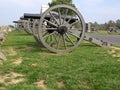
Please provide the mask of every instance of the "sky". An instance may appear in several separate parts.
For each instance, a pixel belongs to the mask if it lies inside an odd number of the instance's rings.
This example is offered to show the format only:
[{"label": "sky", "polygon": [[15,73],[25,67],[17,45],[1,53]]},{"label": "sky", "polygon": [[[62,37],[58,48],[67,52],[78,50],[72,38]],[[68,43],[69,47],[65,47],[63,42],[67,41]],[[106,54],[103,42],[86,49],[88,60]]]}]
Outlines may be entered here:
[{"label": "sky", "polygon": [[[95,22],[95,21],[100,24],[107,22],[110,20],[117,21],[115,20],[120,19],[120,0],[72,0],[74,4],[75,4],[77,8],[84,18],[84,19],[86,23],[89,22]],[[16,20],[19,20],[19,16],[20,17],[25,13],[40,13],[41,7],[41,5],[46,5],[53,0],[0,0],[0,26],[9,25],[15,25],[12,22]]]}]

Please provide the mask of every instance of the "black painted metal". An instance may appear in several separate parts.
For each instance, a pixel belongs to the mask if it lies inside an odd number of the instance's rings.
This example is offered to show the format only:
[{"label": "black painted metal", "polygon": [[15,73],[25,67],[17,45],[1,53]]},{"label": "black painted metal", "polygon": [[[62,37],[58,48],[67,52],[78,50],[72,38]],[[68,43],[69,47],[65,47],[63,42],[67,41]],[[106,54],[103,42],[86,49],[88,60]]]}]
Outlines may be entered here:
[{"label": "black painted metal", "polygon": [[[36,14],[28,13],[24,13],[24,16],[19,19],[24,19],[22,20],[29,18],[36,19],[40,19],[42,14]],[[70,19],[71,18],[70,22],[75,22],[77,19],[74,17],[70,18],[72,17],[69,15],[67,16],[66,17],[66,21]],[[46,15],[45,19],[50,20],[51,16],[52,15]],[[61,19],[64,19],[65,15],[61,15]],[[55,15],[55,18],[59,18],[59,15]]]}]

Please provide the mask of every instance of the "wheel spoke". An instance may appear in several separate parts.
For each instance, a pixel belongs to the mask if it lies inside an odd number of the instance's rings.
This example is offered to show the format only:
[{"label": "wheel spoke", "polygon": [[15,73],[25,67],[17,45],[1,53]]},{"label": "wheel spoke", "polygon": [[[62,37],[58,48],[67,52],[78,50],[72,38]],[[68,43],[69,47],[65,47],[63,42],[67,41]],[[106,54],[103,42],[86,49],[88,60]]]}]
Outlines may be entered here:
[{"label": "wheel spoke", "polygon": [[49,44],[50,47],[53,43],[54,41],[53,36],[54,35],[50,36],[50,40],[51,42]]},{"label": "wheel spoke", "polygon": [[79,22],[81,21],[79,21],[78,20],[70,24],[70,26],[73,26]]},{"label": "wheel spoke", "polygon": [[67,33],[65,34],[66,36],[73,45],[76,45],[74,43],[68,35]]},{"label": "wheel spoke", "polygon": [[65,35],[62,35],[64,46],[66,50],[67,48],[65,39]]},{"label": "wheel spoke", "polygon": [[45,36],[43,37],[46,38],[54,34],[54,32],[49,34]]},{"label": "wheel spoke", "polygon": [[72,17],[73,16],[70,16],[67,22],[68,23],[71,21]]},{"label": "wheel spoke", "polygon": [[68,12],[68,7],[65,13],[65,18],[64,16],[63,25],[65,23]]},{"label": "wheel spoke", "polygon": [[49,33],[46,31],[43,32],[43,37],[47,35]]},{"label": "wheel spoke", "polygon": [[60,25],[62,24],[61,19],[61,15],[60,8],[58,8],[59,17],[59,21]]},{"label": "wheel spoke", "polygon": [[61,42],[61,36],[60,34],[58,38],[57,48],[58,50]]},{"label": "wheel spoke", "polygon": [[46,37],[45,40],[46,44],[47,42],[49,37]]},{"label": "wheel spoke", "polygon": [[82,31],[77,29],[71,29],[67,31],[69,32],[68,33],[78,38],[79,38],[81,33],[82,33]]},{"label": "wheel spoke", "polygon": [[55,27],[59,27],[54,23],[45,19],[43,20],[50,24],[54,26]]},{"label": "wheel spoke", "polygon": [[57,31],[57,28],[40,28],[40,30],[48,30]]},{"label": "wheel spoke", "polygon": [[54,38],[57,44],[57,42],[58,42],[56,37],[58,36],[55,34],[53,34]]},{"label": "wheel spoke", "polygon": [[49,12],[50,14],[53,18],[57,24],[58,25],[59,25],[57,20],[51,12]]}]

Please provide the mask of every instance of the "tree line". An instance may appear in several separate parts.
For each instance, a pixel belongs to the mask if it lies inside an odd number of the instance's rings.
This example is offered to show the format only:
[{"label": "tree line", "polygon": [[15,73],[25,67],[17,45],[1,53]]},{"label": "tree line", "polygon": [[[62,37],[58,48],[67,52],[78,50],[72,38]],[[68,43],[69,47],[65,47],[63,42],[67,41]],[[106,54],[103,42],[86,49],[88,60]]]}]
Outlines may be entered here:
[{"label": "tree line", "polygon": [[99,24],[96,22],[93,23],[91,22],[90,21],[91,27],[93,27],[100,30],[108,30],[110,28],[120,29],[120,19],[119,19],[115,21],[111,20],[108,20],[110,21],[103,23],[105,24]]}]

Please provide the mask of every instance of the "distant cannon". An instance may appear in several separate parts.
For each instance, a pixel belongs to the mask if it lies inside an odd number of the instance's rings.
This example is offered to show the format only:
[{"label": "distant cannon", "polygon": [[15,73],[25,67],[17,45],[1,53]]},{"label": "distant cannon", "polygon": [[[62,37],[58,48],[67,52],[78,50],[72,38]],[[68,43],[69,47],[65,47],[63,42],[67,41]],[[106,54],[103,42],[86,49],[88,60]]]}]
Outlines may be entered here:
[{"label": "distant cannon", "polygon": [[116,34],[120,35],[120,29],[116,27],[109,27],[107,31],[108,31],[109,34]]}]

